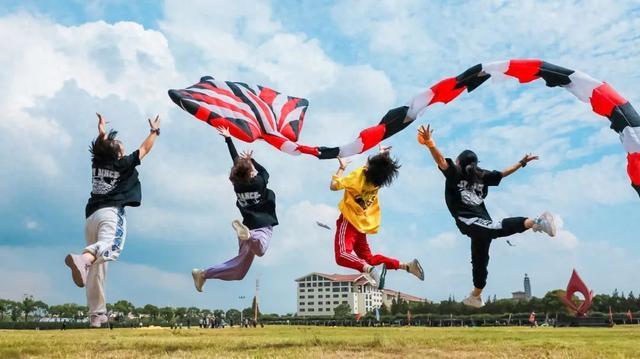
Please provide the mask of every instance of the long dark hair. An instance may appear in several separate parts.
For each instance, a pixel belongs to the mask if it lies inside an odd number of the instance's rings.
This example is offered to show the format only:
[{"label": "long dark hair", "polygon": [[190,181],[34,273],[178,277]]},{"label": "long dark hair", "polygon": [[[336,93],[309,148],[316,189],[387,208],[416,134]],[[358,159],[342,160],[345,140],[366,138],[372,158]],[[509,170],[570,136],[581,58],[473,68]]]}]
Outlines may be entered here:
[{"label": "long dark hair", "polygon": [[120,157],[120,146],[116,138],[118,132],[114,130],[110,130],[107,136],[99,135],[91,142],[89,150],[91,154],[94,161],[101,162],[106,162],[116,160]]},{"label": "long dark hair", "polygon": [[486,171],[478,166],[478,157],[473,151],[469,150],[465,150],[459,154],[457,158],[457,161],[463,178],[472,183],[480,182],[484,176]]},{"label": "long dark hair", "polygon": [[253,169],[250,159],[238,158],[231,169],[229,179],[234,185],[246,185],[250,182]]},{"label": "long dark hair", "polygon": [[397,159],[392,158],[388,153],[381,153],[368,158],[368,164],[365,173],[365,181],[377,187],[389,186],[398,175],[401,166]]}]

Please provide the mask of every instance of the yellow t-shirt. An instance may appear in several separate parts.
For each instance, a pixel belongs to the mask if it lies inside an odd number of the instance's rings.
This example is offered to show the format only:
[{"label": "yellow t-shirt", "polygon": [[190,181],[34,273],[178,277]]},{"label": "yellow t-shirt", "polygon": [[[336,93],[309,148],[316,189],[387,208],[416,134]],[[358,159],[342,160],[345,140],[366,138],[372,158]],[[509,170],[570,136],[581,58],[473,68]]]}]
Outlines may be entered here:
[{"label": "yellow t-shirt", "polygon": [[378,193],[379,187],[366,183],[364,171],[364,167],[360,167],[344,177],[332,176],[338,185],[337,189],[344,189],[344,194],[343,198],[339,204],[339,209],[345,219],[355,227],[359,232],[369,234],[377,233],[380,223],[381,216],[378,199]]}]

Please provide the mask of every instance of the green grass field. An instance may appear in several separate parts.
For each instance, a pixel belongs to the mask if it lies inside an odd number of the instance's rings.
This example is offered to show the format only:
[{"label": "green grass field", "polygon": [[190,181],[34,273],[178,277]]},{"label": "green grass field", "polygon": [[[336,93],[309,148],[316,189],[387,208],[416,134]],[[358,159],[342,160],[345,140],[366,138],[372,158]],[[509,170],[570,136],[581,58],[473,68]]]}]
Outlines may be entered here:
[{"label": "green grass field", "polygon": [[334,357],[346,358],[391,357],[482,358],[492,357],[507,358],[521,357],[534,358],[607,358],[640,357],[640,326],[618,326],[614,328],[519,328],[349,328],[268,326],[264,328],[248,329],[233,328],[221,329],[185,329],[173,331],[169,329],[140,329],[41,331],[0,331],[0,358],[130,358],[164,357],[168,358],[253,357]]}]

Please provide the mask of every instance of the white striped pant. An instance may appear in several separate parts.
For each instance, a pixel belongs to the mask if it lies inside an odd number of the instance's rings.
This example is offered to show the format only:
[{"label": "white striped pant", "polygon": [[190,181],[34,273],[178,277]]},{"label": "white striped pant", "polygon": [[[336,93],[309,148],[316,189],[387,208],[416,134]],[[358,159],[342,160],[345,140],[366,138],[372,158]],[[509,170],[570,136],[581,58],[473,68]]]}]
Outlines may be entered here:
[{"label": "white striped pant", "polygon": [[120,207],[109,207],[100,209],[95,212],[86,220],[85,235],[87,246],[84,251],[92,254],[96,257],[96,261],[90,266],[86,282],[86,292],[88,305],[90,314],[106,314],[106,302],[104,289],[108,262],[117,260],[124,246],[126,237],[126,220],[124,208]]}]

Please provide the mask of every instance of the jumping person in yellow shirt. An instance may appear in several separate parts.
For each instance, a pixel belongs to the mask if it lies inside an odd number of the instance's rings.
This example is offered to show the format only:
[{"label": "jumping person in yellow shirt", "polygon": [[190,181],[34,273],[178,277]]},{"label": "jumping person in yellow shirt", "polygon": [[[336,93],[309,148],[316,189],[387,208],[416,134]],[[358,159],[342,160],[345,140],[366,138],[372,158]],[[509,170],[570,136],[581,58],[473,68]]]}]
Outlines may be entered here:
[{"label": "jumping person in yellow shirt", "polygon": [[[390,147],[385,147],[381,145],[379,154],[369,157],[366,164],[343,177],[343,173],[349,162],[338,157],[340,167],[332,179],[330,186],[331,191],[344,190],[344,195],[339,207],[341,214],[336,223],[336,231],[334,244],[336,261],[338,265],[354,269],[360,272],[369,274],[376,282],[379,289],[384,288],[384,280],[387,269],[403,269],[424,281],[424,273],[420,264],[417,259],[407,263],[401,263],[396,259],[379,254],[372,254],[367,241],[367,234],[376,234],[380,224],[380,211],[378,199],[378,191],[381,187],[390,185],[397,176],[400,166],[397,160],[390,157]],[[374,268],[381,264],[380,272]]]}]

